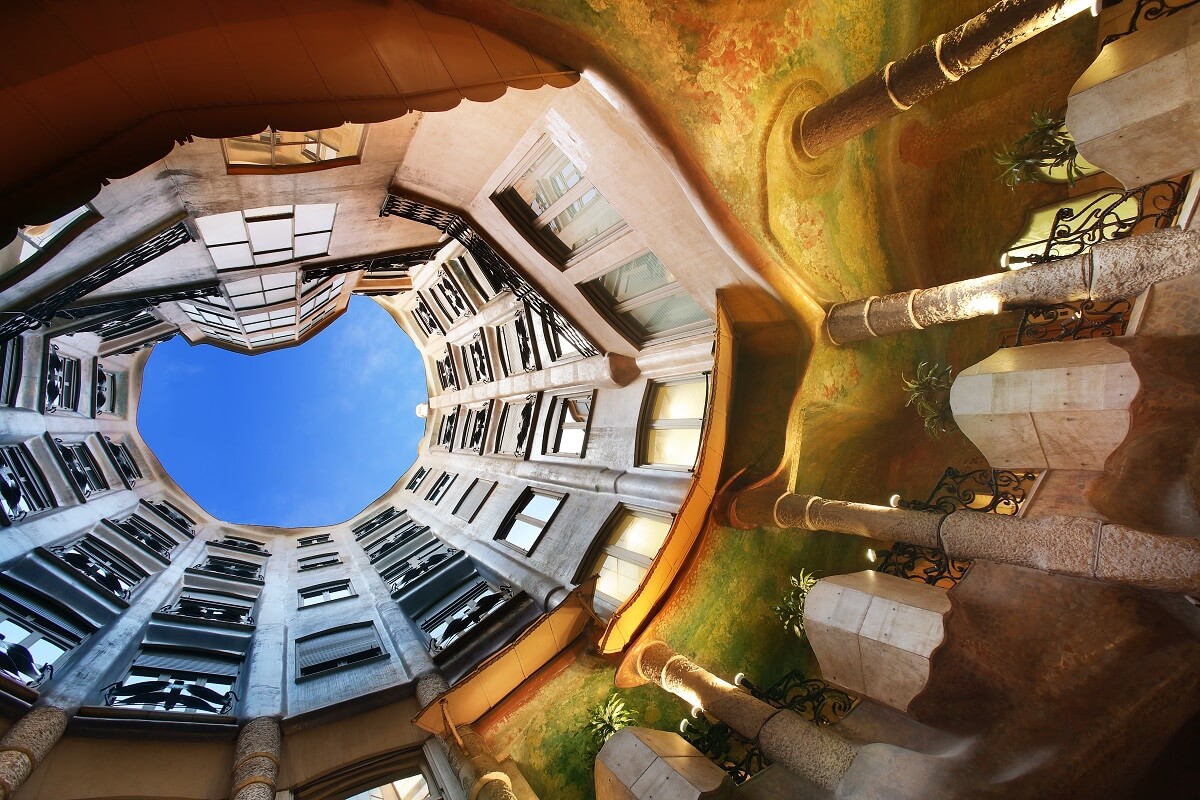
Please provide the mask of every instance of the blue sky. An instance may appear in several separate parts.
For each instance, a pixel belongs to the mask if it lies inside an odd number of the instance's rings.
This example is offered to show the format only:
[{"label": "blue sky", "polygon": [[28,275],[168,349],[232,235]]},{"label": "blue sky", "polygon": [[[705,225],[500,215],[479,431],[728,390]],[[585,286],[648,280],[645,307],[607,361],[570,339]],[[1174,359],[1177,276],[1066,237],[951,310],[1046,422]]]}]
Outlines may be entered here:
[{"label": "blue sky", "polygon": [[347,311],[316,337],[297,347],[247,357],[207,345],[189,346],[181,335],[154,348],[146,367],[138,417],[141,435],[176,482],[210,514],[226,522],[298,527],[339,523],[352,517],[387,490],[414,461],[425,421],[415,416],[415,405],[427,400],[424,370],[416,346],[383,309],[366,297],[352,297]]}]

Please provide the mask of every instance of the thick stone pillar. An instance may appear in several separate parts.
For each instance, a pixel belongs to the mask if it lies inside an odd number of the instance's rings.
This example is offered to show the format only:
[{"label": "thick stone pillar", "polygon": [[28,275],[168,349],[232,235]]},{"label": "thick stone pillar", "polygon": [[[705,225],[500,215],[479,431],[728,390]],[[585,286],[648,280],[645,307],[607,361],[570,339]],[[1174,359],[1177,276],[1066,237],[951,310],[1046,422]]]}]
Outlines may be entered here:
[{"label": "thick stone pillar", "polygon": [[774,525],[829,531],[943,549],[952,559],[981,559],[1062,574],[1170,592],[1200,594],[1200,539],[1149,533],[1110,523],[1064,516],[1025,518],[960,510],[950,515],[823,499],[815,496],[787,494],[776,503]]},{"label": "thick stone pillar", "polygon": [[236,746],[232,780],[231,800],[275,800],[282,747],[280,726],[278,720],[270,717],[259,717],[244,724],[239,733]]},{"label": "thick stone pillar", "polygon": [[46,432],[46,421],[43,415],[33,410],[15,407],[2,407],[0,411],[0,445],[13,445],[22,443]]},{"label": "thick stone pillar", "polygon": [[742,737],[758,743],[766,757],[829,791],[835,791],[859,750],[824,727],[819,726],[790,711],[775,708],[706,671],[661,642],[653,642],[636,652],[636,668],[641,677],[658,685],[695,706],[699,707],[728,725]]},{"label": "thick stone pillar", "polygon": [[990,8],[897,61],[888,62],[881,70],[806,112],[793,124],[792,143],[800,154],[813,158],[894,116],[1015,46],[1090,6],[1088,0],[1002,0]]},{"label": "thick stone pillar", "polygon": [[827,314],[826,330],[833,343],[838,344],[924,328],[934,325],[1000,313],[1006,307],[1033,306],[1088,299],[1103,301],[1135,296],[1156,283],[1200,272],[1200,233],[1171,228],[1095,245],[1090,252],[1051,262],[939,286],[850,301],[834,305]]},{"label": "thick stone pillar", "polygon": [[8,800],[46,756],[64,733],[69,718],[67,712],[61,708],[46,705],[33,708],[9,728],[0,741],[0,800]]},{"label": "thick stone pillar", "polygon": [[512,788],[511,780],[497,761],[480,735],[469,725],[458,725],[456,729],[456,735],[442,737],[447,746],[450,764],[458,774],[461,785],[468,794],[469,800],[518,800]]}]

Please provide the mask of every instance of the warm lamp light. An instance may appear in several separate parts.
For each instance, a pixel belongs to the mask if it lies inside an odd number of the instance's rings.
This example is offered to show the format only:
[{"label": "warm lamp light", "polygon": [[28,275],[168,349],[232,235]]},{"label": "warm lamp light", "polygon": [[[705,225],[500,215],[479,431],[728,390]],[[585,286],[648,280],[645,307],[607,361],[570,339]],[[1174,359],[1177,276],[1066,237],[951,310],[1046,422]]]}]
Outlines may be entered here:
[{"label": "warm lamp light", "polygon": [[866,552],[867,557],[870,562],[875,563],[877,560],[877,556],[876,551],[872,548],[868,548]]},{"label": "warm lamp light", "polygon": [[740,672],[734,676],[733,683],[739,687],[743,685],[745,674]]},{"label": "warm lamp light", "polygon": [[888,505],[892,508],[899,508],[900,503],[902,499],[900,493],[895,493],[889,497],[888,501]]}]

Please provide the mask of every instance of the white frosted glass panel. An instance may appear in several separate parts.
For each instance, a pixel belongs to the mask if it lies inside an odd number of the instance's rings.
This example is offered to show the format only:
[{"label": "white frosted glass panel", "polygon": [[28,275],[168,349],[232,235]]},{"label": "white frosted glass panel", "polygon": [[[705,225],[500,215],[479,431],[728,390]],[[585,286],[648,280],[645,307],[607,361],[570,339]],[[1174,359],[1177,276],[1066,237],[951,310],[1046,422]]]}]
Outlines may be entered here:
[{"label": "white frosted glass panel", "polygon": [[310,204],[308,205],[297,205],[295,209],[295,231],[297,235],[314,232],[331,230],[337,206],[336,204]]},{"label": "white frosted glass panel", "polygon": [[251,266],[253,262],[249,246],[245,244],[232,244],[211,248],[209,251],[218,270],[239,268]]},{"label": "white frosted glass panel", "polygon": [[251,242],[255,252],[278,250],[290,248],[292,235],[292,221],[288,219],[277,219],[257,222],[251,221],[247,223]]},{"label": "white frosted glass panel", "polygon": [[238,211],[196,218],[196,223],[204,242],[209,246],[246,241],[246,232],[241,215]]},{"label": "white frosted glass panel", "polygon": [[302,257],[325,254],[328,250],[330,239],[330,233],[315,233],[296,237],[295,244],[295,251],[296,257]]},{"label": "white frosted glass panel", "polygon": [[254,264],[262,266],[287,261],[293,258],[291,249],[278,252],[256,255],[254,259]]},{"label": "white frosted glass panel", "polygon": [[296,276],[296,272],[287,272],[265,275],[261,277],[262,285],[264,289],[294,288]]}]

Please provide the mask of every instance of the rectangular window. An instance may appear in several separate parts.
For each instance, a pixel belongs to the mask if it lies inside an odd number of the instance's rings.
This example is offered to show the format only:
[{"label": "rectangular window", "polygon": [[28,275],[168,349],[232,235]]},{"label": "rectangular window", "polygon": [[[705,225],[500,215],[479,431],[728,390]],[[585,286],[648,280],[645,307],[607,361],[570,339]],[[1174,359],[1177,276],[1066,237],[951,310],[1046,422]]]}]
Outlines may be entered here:
[{"label": "rectangular window", "polygon": [[110,524],[141,545],[163,558],[170,560],[171,552],[178,546],[178,542],[170,536],[161,531],[151,523],[135,515],[116,521],[110,521]]},{"label": "rectangular window", "polygon": [[180,530],[187,534],[190,537],[194,535],[192,528],[196,522],[179,509],[168,501],[164,500],[156,502],[148,502],[146,503]]},{"label": "rectangular window", "polygon": [[298,559],[298,571],[304,571],[336,565],[342,563],[336,551],[304,557]]},{"label": "rectangular window", "polygon": [[497,482],[481,479],[475,479],[454,509],[453,514],[469,523],[473,521],[479,510],[495,487]]},{"label": "rectangular window", "polygon": [[205,592],[199,589],[191,588],[182,593],[173,605],[161,610],[166,613],[198,620],[226,622],[243,625],[254,625],[251,613],[255,599],[215,592]]},{"label": "rectangular window", "polygon": [[15,404],[20,385],[20,381],[22,361],[22,341],[20,337],[14,337],[4,342],[0,354],[0,404],[7,405]]},{"label": "rectangular window", "polygon": [[48,360],[45,393],[45,409],[47,413],[63,410],[78,411],[80,396],[81,366],[80,359],[60,353],[57,346],[52,344]]},{"label": "rectangular window", "polygon": [[468,385],[491,382],[494,377],[486,343],[482,331],[477,331],[473,337],[467,344],[460,348]]},{"label": "rectangular window", "polygon": [[261,582],[263,578],[261,567],[257,564],[237,559],[214,555],[210,555],[194,569],[214,573],[233,579]]},{"label": "rectangular window", "polygon": [[409,480],[405,487],[406,491],[414,492],[419,488],[430,471],[428,467],[420,467]]},{"label": "rectangular window", "polygon": [[94,493],[106,490],[108,485],[100,472],[98,464],[85,443],[66,443],[56,438],[55,443],[66,467],[67,473],[86,498]]},{"label": "rectangular window", "polygon": [[94,406],[96,414],[105,413],[115,413],[117,390],[117,375],[108,371],[101,365],[97,363],[95,371]]},{"label": "rectangular window", "polygon": [[224,546],[229,547],[248,552],[263,554],[269,553],[264,542],[230,534],[225,534],[217,543]]},{"label": "rectangular window", "polygon": [[331,534],[326,533],[307,536],[298,538],[298,547],[308,547],[320,544],[331,543],[332,539]]},{"label": "rectangular window", "polygon": [[384,654],[382,643],[373,623],[367,623],[339,628],[298,639],[296,645],[298,676],[303,677],[344,667]]},{"label": "rectangular window", "polygon": [[[365,547],[364,549],[372,563],[379,561],[389,554],[401,548],[421,535],[429,531],[428,526],[418,526],[411,520],[407,520],[405,523],[387,535]],[[388,580],[386,573],[383,577]]]},{"label": "rectangular window", "polygon": [[436,656],[503,606],[513,595],[512,590],[505,586],[497,587],[480,580],[446,606],[421,623],[421,627],[430,638],[430,653]]},{"label": "rectangular window", "polygon": [[382,510],[364,522],[352,528],[356,540],[360,541],[390,522],[403,516],[406,512],[390,507]]},{"label": "rectangular window", "polygon": [[218,271],[273,265],[299,259],[327,255],[337,204],[320,204],[271,206],[199,217],[194,221]]},{"label": "rectangular window", "polygon": [[321,604],[353,596],[354,592],[350,581],[346,579],[322,584],[315,586],[303,588],[298,591],[298,607],[303,608]]},{"label": "rectangular window", "polygon": [[521,496],[494,538],[504,542],[525,554],[530,554],[551,522],[566,496],[533,489],[526,489]]},{"label": "rectangular window", "polygon": [[441,412],[441,417],[437,429],[437,437],[434,444],[437,447],[449,450],[454,445],[454,436],[457,424],[458,414],[458,409],[456,408]]},{"label": "rectangular window", "polygon": [[481,454],[487,432],[491,402],[485,402],[478,405],[465,407],[465,415],[458,443],[456,448]]},{"label": "rectangular window", "polygon": [[497,454],[523,458],[527,453],[536,407],[536,395],[529,395],[523,398],[505,402],[502,406],[499,418],[495,449]]},{"label": "rectangular window", "polygon": [[103,442],[111,460],[127,485],[131,488],[143,475],[133,456],[132,450],[125,441],[116,442],[104,436]]},{"label": "rectangular window", "polygon": [[458,475],[444,472],[437,479],[424,499],[435,504],[439,504],[455,480]]},{"label": "rectangular window", "polygon": [[652,252],[648,252],[582,285],[583,290],[600,310],[635,343],[643,345],[655,340],[664,340],[708,330],[712,324],[711,319]]},{"label": "rectangular window", "polygon": [[582,456],[585,451],[594,396],[592,392],[552,397],[548,421],[548,428],[543,451],[549,454],[569,456]]},{"label": "rectangular window", "polygon": [[600,556],[590,574],[600,574],[596,595],[614,610],[637,590],[666,538],[672,523],[672,517],[639,510],[621,509],[611,526]]},{"label": "rectangular window", "polygon": [[436,367],[440,385],[443,390],[450,390],[459,388],[455,369],[451,353],[447,350],[443,357],[437,360]]},{"label": "rectangular window", "polygon": [[31,663],[19,658],[0,659],[0,673],[18,682],[35,688],[41,685],[51,675],[54,664],[73,647],[78,643],[48,632],[50,626],[43,624],[32,614],[14,612],[0,606],[0,632],[5,646],[19,646],[29,653]]},{"label": "rectangular window", "polygon": [[508,186],[496,198],[499,204],[535,236],[555,260],[562,263],[600,245],[626,229],[625,222],[575,163],[555,144],[547,140],[535,148],[533,156],[520,167]]},{"label": "rectangular window", "polygon": [[50,548],[52,552],[68,565],[117,597],[127,600],[133,590],[148,574],[115,548],[88,534],[73,544]]},{"label": "rectangular window", "polygon": [[51,508],[55,503],[47,483],[29,450],[23,445],[0,447],[0,504],[9,523],[24,519],[27,515]]},{"label": "rectangular window", "polygon": [[232,711],[237,699],[233,690],[240,670],[239,663],[207,654],[147,649],[140,653],[125,680],[105,689],[104,698],[106,705],[139,708],[146,710],[204,714],[227,714]]},{"label": "rectangular window", "polygon": [[699,448],[707,403],[708,377],[704,376],[650,384],[640,430],[640,448],[638,461],[639,465],[676,469],[690,470],[694,468]]},{"label": "rectangular window", "polygon": [[359,163],[366,125],[347,122],[339,127],[298,132],[280,131],[270,127],[257,135],[222,139],[229,174],[295,173]]},{"label": "rectangular window", "polygon": [[435,301],[445,317],[450,320],[452,324],[473,314],[474,310],[465,293],[456,281],[445,268],[438,270],[436,280],[433,284],[430,291]]},{"label": "rectangular window", "polygon": [[418,294],[412,313],[419,327],[427,338],[444,333],[444,329],[440,321],[433,312],[423,295]]},{"label": "rectangular window", "polygon": [[530,331],[529,322],[524,310],[512,320],[499,326],[497,330],[502,366],[506,376],[537,370],[536,350]]}]

